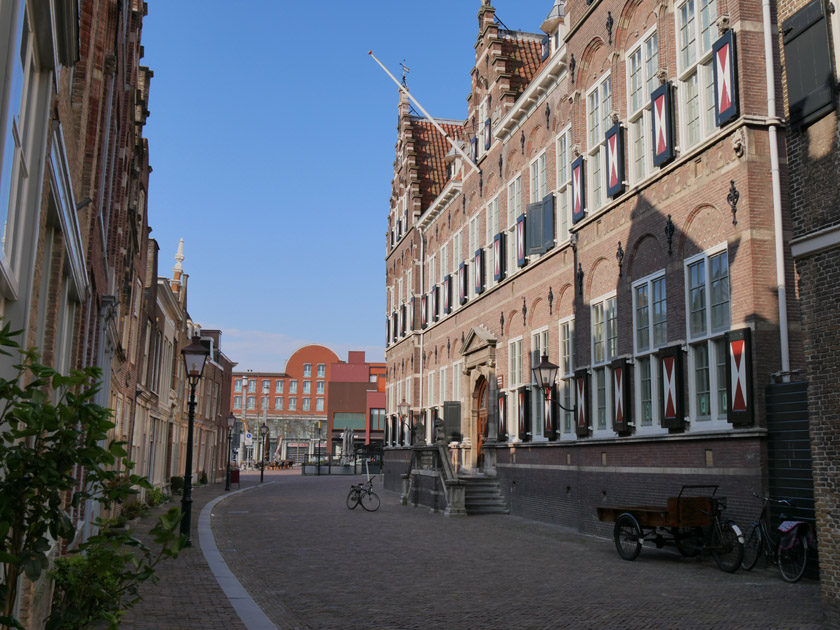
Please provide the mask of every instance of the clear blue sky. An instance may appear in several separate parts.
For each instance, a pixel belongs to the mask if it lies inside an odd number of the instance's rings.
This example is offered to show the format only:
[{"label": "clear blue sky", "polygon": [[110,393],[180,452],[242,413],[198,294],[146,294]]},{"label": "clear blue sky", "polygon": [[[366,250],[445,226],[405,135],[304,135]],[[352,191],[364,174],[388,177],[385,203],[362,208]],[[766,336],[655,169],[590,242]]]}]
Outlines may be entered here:
[{"label": "clear blue sky", "polygon": [[[242,369],[281,371],[293,350],[308,343],[324,343],[345,360],[348,350],[365,350],[369,360],[384,361],[385,315],[385,234],[396,138],[398,89],[367,53],[370,49],[398,78],[402,59],[410,69],[408,87],[428,112],[438,118],[465,119],[481,0],[362,0],[357,2],[277,0],[150,0],[142,38],[145,54],[141,62],[153,70],[146,130],[153,170],[149,194],[149,223],[160,246],[159,275],[170,277],[179,238],[185,238],[183,270],[189,274],[189,312],[201,326],[223,330],[222,349]],[[493,0],[497,15],[509,29],[537,32],[554,0]]]}]

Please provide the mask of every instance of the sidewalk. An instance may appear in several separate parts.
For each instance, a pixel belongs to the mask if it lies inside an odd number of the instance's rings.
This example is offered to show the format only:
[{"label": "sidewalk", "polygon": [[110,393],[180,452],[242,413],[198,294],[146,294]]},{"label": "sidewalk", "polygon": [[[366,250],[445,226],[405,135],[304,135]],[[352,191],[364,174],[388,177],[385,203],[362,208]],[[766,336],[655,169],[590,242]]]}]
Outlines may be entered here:
[{"label": "sidewalk", "polygon": [[[183,549],[176,560],[163,561],[158,567],[157,574],[159,581],[156,585],[148,582],[141,587],[142,601],[127,612],[120,627],[133,630],[181,630],[194,628],[243,630],[247,629],[212,573],[202,550],[198,534],[199,517],[204,506],[216,498],[226,494],[223,483],[216,483],[193,489],[191,532],[192,547]],[[180,495],[173,498],[173,502],[154,508],[133,527],[138,538],[149,544],[149,532],[161,514],[174,506],[180,506]],[[259,485],[259,473],[242,473],[241,489]],[[233,484],[232,491],[240,490],[239,485]]]}]

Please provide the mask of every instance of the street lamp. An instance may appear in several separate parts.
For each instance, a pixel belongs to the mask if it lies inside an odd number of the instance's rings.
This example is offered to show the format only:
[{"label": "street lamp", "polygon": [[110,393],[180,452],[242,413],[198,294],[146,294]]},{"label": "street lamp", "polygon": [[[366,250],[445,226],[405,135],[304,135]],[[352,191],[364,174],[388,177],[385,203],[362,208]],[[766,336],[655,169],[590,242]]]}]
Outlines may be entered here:
[{"label": "street lamp", "polygon": [[264,479],[265,460],[266,442],[266,435],[268,427],[264,421],[260,426],[260,435],[261,449],[260,468],[261,472],[260,477],[260,483],[263,483]]},{"label": "street lamp", "polygon": [[236,418],[232,412],[227,418],[227,425],[228,429],[227,440],[228,445],[227,454],[226,479],[225,491],[230,491],[231,487],[231,448],[232,434],[236,419]]},{"label": "street lamp", "polygon": [[544,401],[545,405],[544,416],[547,423],[550,416],[549,402],[551,395],[551,390],[555,382],[558,366],[549,361],[547,354],[543,354],[540,363],[532,368],[533,379],[543,391]]},{"label": "street lamp", "polygon": [[191,522],[193,441],[195,412],[196,403],[195,394],[197,385],[202,376],[206,360],[210,353],[209,348],[202,343],[199,336],[194,336],[191,344],[182,349],[186,372],[190,387],[187,446],[184,480],[184,486],[181,505],[182,519],[180,525],[180,533],[186,537],[185,546],[191,546],[190,534]]},{"label": "street lamp", "polygon": [[[402,427],[406,427],[411,431],[411,427],[408,427],[406,422],[406,418],[408,415],[410,407],[410,404],[403,398],[402,402],[398,404],[398,411],[400,415],[400,421]],[[408,440],[410,445],[411,439],[410,435]]]}]

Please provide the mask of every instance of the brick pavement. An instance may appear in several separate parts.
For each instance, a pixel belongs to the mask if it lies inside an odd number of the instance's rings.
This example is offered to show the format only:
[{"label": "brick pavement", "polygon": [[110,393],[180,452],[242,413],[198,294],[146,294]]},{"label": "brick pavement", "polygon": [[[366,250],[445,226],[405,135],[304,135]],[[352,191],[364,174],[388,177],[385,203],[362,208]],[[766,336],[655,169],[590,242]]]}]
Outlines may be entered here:
[{"label": "brick pavement", "polygon": [[[796,585],[785,584],[774,569],[724,574],[709,560],[687,560],[671,552],[645,547],[635,563],[619,560],[611,540],[583,536],[566,529],[507,516],[488,516],[451,519],[419,509],[400,506],[397,495],[382,490],[380,477],[374,484],[384,503],[376,514],[345,508],[347,489],[358,477],[305,477],[296,471],[266,474],[267,486],[231,496],[213,509],[212,530],[219,550],[234,574],[279,629],[445,629],[654,628],[823,629],[818,583],[807,579]],[[161,582],[155,587],[143,587],[146,600],[131,612],[122,627],[137,629],[243,627],[213,579],[196,546],[161,570]],[[194,507],[197,515],[203,505],[223,492],[220,485],[196,490]],[[243,487],[253,482],[243,476]]]}]

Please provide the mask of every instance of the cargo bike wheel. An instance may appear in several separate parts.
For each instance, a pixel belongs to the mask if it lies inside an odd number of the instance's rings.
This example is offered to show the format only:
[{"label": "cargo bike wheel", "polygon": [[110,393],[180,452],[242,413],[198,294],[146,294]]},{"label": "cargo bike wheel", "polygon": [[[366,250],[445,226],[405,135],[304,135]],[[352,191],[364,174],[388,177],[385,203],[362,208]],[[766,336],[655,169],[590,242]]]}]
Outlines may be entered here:
[{"label": "cargo bike wheel", "polygon": [[630,513],[622,513],[615,522],[614,531],[614,538],[617,551],[621,558],[628,561],[635,560],[640,553],[643,539],[642,529],[636,517]]}]

